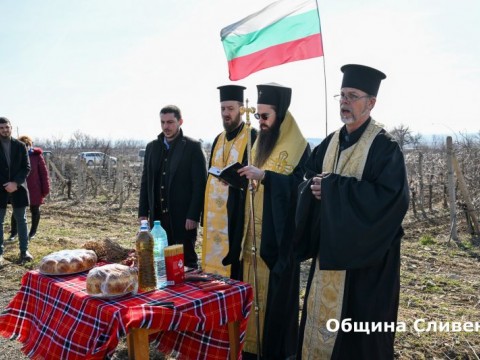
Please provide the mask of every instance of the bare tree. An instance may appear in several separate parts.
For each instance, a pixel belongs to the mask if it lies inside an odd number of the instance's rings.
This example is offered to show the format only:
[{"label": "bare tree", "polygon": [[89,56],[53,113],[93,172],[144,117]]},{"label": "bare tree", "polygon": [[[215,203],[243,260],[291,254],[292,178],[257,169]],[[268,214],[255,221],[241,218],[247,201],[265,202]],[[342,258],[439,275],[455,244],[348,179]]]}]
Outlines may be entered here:
[{"label": "bare tree", "polygon": [[403,151],[406,146],[411,145],[416,149],[420,143],[422,139],[422,134],[413,134],[409,127],[401,123],[398,127],[394,127],[389,133],[396,139]]}]

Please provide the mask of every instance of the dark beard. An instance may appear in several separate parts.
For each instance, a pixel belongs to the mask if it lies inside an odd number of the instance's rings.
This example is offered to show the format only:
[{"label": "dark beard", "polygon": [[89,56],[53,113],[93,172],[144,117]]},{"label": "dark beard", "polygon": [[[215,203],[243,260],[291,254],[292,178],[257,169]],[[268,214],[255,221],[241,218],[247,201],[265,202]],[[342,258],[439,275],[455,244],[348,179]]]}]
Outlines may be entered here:
[{"label": "dark beard", "polygon": [[272,152],[275,146],[280,134],[280,121],[276,121],[271,128],[266,130],[260,130],[256,142],[258,142],[256,149],[256,155],[254,163],[256,167],[261,168],[265,163],[268,158]]},{"label": "dark beard", "polygon": [[229,124],[223,123],[224,129],[225,129],[227,133],[229,133],[235,130],[239,125],[241,121],[241,119],[240,114],[237,114],[237,115],[234,120],[235,120],[233,123]]}]

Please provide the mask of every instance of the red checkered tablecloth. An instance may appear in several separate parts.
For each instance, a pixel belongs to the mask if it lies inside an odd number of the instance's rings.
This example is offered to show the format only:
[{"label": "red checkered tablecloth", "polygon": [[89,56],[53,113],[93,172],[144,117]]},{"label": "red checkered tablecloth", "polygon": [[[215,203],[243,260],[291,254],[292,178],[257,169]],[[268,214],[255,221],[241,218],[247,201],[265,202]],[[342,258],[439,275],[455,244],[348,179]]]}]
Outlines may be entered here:
[{"label": "red checkered tablecloth", "polygon": [[[108,299],[101,299],[90,296],[86,293],[86,273],[66,276],[45,276],[36,271],[30,271],[23,276],[21,288],[4,311],[0,315],[0,335],[23,342],[22,351],[31,358],[40,360],[57,359],[65,360],[88,359],[107,359],[111,357],[121,337],[125,336],[133,328],[147,328],[163,330],[149,337],[163,353],[175,352],[178,359],[195,359],[224,360],[229,358],[229,342],[227,322],[240,321],[240,343],[243,344],[246,322],[252,303],[252,287],[248,284],[236,281],[228,281],[232,286],[225,290],[215,291],[203,291],[191,283],[180,284],[160,290]],[[155,300],[173,301],[175,305],[173,309],[147,304]]]}]

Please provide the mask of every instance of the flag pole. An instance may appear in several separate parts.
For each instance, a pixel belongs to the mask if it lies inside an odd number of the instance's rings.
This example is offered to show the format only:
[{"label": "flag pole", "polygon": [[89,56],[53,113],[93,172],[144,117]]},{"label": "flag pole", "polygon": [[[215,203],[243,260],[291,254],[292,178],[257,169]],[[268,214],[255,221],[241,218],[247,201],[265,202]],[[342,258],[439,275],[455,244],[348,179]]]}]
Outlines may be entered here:
[{"label": "flag pole", "polygon": [[323,57],[323,63],[324,81],[324,92],[325,110],[325,137],[327,137],[328,133],[328,118],[327,99],[327,90],[326,75],[325,58],[325,54]]},{"label": "flag pole", "polygon": [[[325,114],[325,137],[327,137],[328,133],[328,114],[327,93],[327,87],[326,74],[325,53],[323,49],[323,36],[321,36],[320,39],[320,46],[322,50],[323,58],[323,62],[324,84],[324,92]],[[320,15],[319,11],[318,0],[315,0],[317,11],[318,20],[321,27]],[[323,34],[322,30],[319,34]]]},{"label": "flag pole", "polygon": [[[253,179],[249,179],[249,202],[250,206],[249,219],[249,226],[251,226],[252,242],[252,249],[251,247],[252,255],[253,271],[254,303],[254,307],[256,327],[257,353],[257,360],[260,360],[261,356],[261,347],[259,305],[258,275],[257,264],[257,249],[255,225],[254,202],[255,185]],[[252,164],[251,153],[252,146],[251,139],[251,130],[250,113],[254,113],[257,109],[248,106],[248,99],[246,99],[246,106],[240,108],[240,114],[242,115],[246,112],[247,139],[247,162],[249,166]]]}]

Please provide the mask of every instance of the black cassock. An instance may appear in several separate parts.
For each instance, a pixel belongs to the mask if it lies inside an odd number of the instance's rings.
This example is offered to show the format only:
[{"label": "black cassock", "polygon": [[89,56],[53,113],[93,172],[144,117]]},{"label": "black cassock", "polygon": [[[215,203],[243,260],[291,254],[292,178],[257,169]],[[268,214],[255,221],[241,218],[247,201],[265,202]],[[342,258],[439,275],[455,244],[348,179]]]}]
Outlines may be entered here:
[{"label": "black cassock", "polygon": [[[383,129],[375,138],[370,148],[361,181],[355,178],[332,174],[321,180],[322,201],[314,199],[310,188],[311,180],[304,181],[300,186],[300,193],[297,208],[297,249],[300,261],[314,257],[307,287],[307,297],[313,276],[314,266],[320,264],[320,270],[346,270],[345,287],[341,319],[352,319],[351,322],[385,323],[396,322],[398,309],[400,284],[400,242],[403,235],[401,224],[408,207],[409,198],[404,157],[398,145]],[[340,327],[332,355],[332,359],[393,359],[394,332],[377,332],[369,334],[362,332],[342,332]],[[323,160],[329,143],[333,137],[332,133],[315,149],[306,164],[307,178],[322,173]],[[354,144],[358,140],[369,122],[348,136],[343,128],[340,136],[340,147],[344,149]],[[302,346],[304,326],[308,312],[306,298],[302,315],[299,346]],[[301,348],[297,357],[301,360]]]},{"label": "black cassock", "polygon": [[[270,269],[267,303],[265,317],[262,349],[263,355],[262,359],[280,360],[295,354],[297,345],[299,302],[299,281],[300,269],[299,264],[295,259],[293,251],[293,242],[295,226],[295,212],[298,186],[304,178],[305,169],[304,165],[311,151],[308,144],[301,158],[291,175],[284,175],[268,171],[264,180],[264,199],[262,223],[262,237],[259,251],[260,255]],[[227,206],[229,218],[229,241],[230,249],[224,261],[225,266],[234,259],[238,259],[240,255],[244,221],[245,203],[248,199],[249,193],[230,188]],[[250,316],[255,316],[253,309]]]}]

